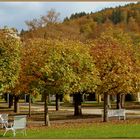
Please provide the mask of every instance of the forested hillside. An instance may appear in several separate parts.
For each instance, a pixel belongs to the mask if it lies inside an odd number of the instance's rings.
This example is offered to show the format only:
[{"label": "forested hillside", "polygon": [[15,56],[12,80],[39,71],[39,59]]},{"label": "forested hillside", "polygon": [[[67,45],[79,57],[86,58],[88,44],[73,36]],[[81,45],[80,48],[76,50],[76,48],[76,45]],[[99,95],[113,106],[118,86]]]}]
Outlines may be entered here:
[{"label": "forested hillside", "polygon": [[[53,10],[48,11],[47,15],[42,16],[38,19],[34,19],[31,21],[26,21],[27,26],[29,27],[29,31],[21,31],[21,35],[24,39],[29,38],[39,37],[44,38],[59,38],[77,39],[83,41],[88,39],[92,39],[98,37],[103,31],[108,30],[109,27],[116,28],[120,28],[126,32],[128,32],[137,42],[139,41],[140,27],[140,4],[139,2],[136,4],[132,3],[124,6],[120,6],[115,8],[107,8],[95,13],[91,13],[93,12],[87,14],[84,12],[72,14],[69,18],[67,16],[62,23],[58,20],[60,14]],[[132,33],[135,32],[135,35]]]}]

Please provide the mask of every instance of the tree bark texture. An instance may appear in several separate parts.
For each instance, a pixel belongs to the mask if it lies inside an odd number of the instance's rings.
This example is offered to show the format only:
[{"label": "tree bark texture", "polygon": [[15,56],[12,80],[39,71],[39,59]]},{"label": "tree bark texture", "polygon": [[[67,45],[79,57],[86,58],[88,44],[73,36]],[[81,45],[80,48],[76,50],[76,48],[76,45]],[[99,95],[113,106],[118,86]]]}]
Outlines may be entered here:
[{"label": "tree bark texture", "polygon": [[49,118],[48,107],[47,95],[45,93],[44,97],[45,101],[44,99],[44,116],[45,126],[50,126],[50,122]]},{"label": "tree bark texture", "polygon": [[10,109],[13,105],[13,95],[11,94],[9,94],[9,107]]},{"label": "tree bark texture", "polygon": [[108,94],[106,92],[104,95],[104,111],[103,118],[103,122],[107,122],[108,120],[108,114],[107,116],[108,112]]},{"label": "tree bark texture", "polygon": [[98,103],[101,103],[101,95],[98,95]]},{"label": "tree bark texture", "polygon": [[18,100],[19,102],[19,97],[17,96],[15,96],[14,101],[14,111],[15,113],[19,113],[19,105]]},{"label": "tree bark texture", "polygon": [[29,117],[31,117],[31,95],[29,93]]},{"label": "tree bark texture", "polygon": [[117,94],[117,107],[116,105],[117,109],[121,109],[121,94]]},{"label": "tree bark texture", "polygon": [[59,94],[57,94],[55,95],[56,99],[56,102],[55,100],[56,106],[56,111],[58,111],[60,107],[59,100]]},{"label": "tree bark texture", "polygon": [[80,93],[76,93],[73,95],[74,103],[74,116],[78,116],[82,115],[82,107],[81,109],[82,95]]},{"label": "tree bark texture", "polygon": [[121,97],[121,108],[124,108],[125,102],[125,94],[122,94]]}]

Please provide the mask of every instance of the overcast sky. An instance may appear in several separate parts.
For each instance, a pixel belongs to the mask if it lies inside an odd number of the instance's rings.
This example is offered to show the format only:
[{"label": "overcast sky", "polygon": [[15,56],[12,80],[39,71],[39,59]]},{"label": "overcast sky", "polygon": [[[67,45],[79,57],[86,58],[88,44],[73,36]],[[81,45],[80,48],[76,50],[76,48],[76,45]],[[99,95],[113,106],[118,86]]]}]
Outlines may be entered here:
[{"label": "overcast sky", "polygon": [[131,2],[0,2],[0,16],[1,18],[0,23],[0,27],[6,26],[13,27],[17,28],[19,30],[23,29],[27,29],[25,22],[26,20],[30,20],[34,18],[38,18],[42,15],[46,14],[47,11],[51,9],[51,8],[56,9],[57,12],[60,12],[61,15],[60,16],[61,20],[67,16],[69,16],[73,13],[77,12],[81,12],[85,11],[86,13],[98,11],[104,8],[111,7],[115,7],[120,5],[124,5],[129,3]]}]

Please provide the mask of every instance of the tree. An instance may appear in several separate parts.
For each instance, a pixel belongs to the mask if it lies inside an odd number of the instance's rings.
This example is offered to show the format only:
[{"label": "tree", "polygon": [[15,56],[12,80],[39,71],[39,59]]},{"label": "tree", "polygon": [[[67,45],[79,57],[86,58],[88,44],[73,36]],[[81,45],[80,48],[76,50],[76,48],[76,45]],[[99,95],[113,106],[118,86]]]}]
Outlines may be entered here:
[{"label": "tree", "polygon": [[[112,94],[117,95],[131,93],[135,93],[139,90],[137,84],[138,86],[139,80],[137,73],[135,70],[135,65],[133,62],[133,53],[131,48],[130,50],[131,44],[126,44],[125,37],[127,37],[128,36],[123,33],[119,34],[115,34],[110,28],[109,32],[102,33],[100,37],[95,41],[95,45],[92,49],[93,58],[96,60],[96,65],[99,70],[101,82],[96,91],[99,94],[103,94],[104,96],[104,121],[107,121],[108,101],[107,99],[109,94],[112,95]],[[126,35],[122,38],[121,39],[121,34],[122,34]]]},{"label": "tree", "polygon": [[134,13],[135,20],[140,26],[140,11],[139,10],[135,10]]},{"label": "tree", "polygon": [[60,13],[58,13],[54,10],[56,9],[52,9],[48,11],[47,10],[47,14],[42,16],[39,18],[38,19],[34,18],[34,19],[29,21],[25,21],[26,24],[30,30],[36,30],[41,27],[45,27],[51,24],[56,24],[59,20]]},{"label": "tree", "polygon": [[102,13],[96,13],[94,19],[98,24],[100,24],[104,23],[105,19],[105,18]]},{"label": "tree", "polygon": [[[138,34],[131,33],[133,34],[131,34],[132,36],[133,41],[134,55],[134,60],[135,66],[136,64],[135,70],[137,73],[137,77],[139,77],[139,73],[140,69],[139,70],[140,66],[140,53],[139,55],[140,47],[140,35]],[[137,86],[139,87],[139,83]],[[140,92],[139,90],[138,92]]]},{"label": "tree", "polygon": [[14,87],[19,75],[20,67],[20,50],[21,44],[20,39],[14,31],[10,29],[6,28],[0,30],[0,91],[5,92],[3,91],[10,90],[8,89]]},{"label": "tree", "polygon": [[119,9],[115,9],[117,10],[113,10],[112,13],[112,14],[110,18],[114,24],[116,24],[120,22],[121,22],[121,10]]},{"label": "tree", "polygon": [[74,19],[79,18],[86,15],[86,13],[85,12],[81,12],[79,13],[71,14],[70,18],[68,19]]},{"label": "tree", "polygon": [[[45,120],[45,125],[50,125],[49,120],[48,110],[47,103],[47,99],[49,94],[71,94],[75,93],[77,96],[77,94],[87,90],[94,91],[98,82],[98,78],[97,77],[98,73],[92,61],[92,59],[89,54],[87,46],[77,41],[78,42],[66,40],[64,41],[55,40],[36,39],[32,39],[34,40],[29,40],[25,42],[23,64],[23,71],[26,78],[22,77],[28,82],[24,85],[26,89],[26,84],[29,90],[33,89],[33,91],[37,91],[37,90],[44,95],[45,102],[44,106],[45,110],[44,114]],[[76,109],[80,109],[79,106],[79,101],[75,100],[75,111],[79,113]],[[30,84],[36,81],[37,82],[36,86],[34,86],[31,88]],[[81,100],[80,103],[81,105]]]},{"label": "tree", "polygon": [[29,21],[25,21],[26,25],[28,26],[29,30],[35,30],[39,28],[40,27],[42,27],[42,25],[41,21],[35,18],[34,19]]},{"label": "tree", "polygon": [[30,39],[23,42],[24,46],[22,47],[21,64],[21,69],[19,78],[19,82],[16,84],[16,88],[15,89],[16,93],[24,93],[29,95],[29,116],[31,116],[31,96],[37,97],[36,96],[41,93],[42,93],[42,85],[40,83],[40,75],[39,70],[43,65],[45,61],[45,57],[46,51],[45,43],[44,39],[36,39],[30,40]]},{"label": "tree", "polygon": [[128,20],[128,15],[127,10],[125,10],[121,11],[120,19],[121,21],[122,22],[126,24],[127,24]]},{"label": "tree", "polygon": [[139,32],[139,26],[135,19],[132,17],[130,17],[128,23],[128,30],[130,31],[137,32],[135,33]]},{"label": "tree", "polygon": [[69,18],[67,17],[65,18],[64,18],[63,22],[65,22],[69,21]]},{"label": "tree", "polygon": [[56,24],[59,20],[60,13],[56,12],[55,9],[52,9],[48,11],[47,14],[47,15],[41,17],[41,18],[43,25],[43,26],[47,26],[49,24]]},{"label": "tree", "polygon": [[67,94],[73,94],[74,96],[75,115],[81,115],[81,99],[78,97],[82,95],[81,94],[86,91],[94,91],[96,87],[99,82],[98,76],[98,72],[96,69],[88,50],[87,46],[79,42],[75,41],[71,41],[67,40],[61,41],[55,40],[57,41],[53,41],[48,44],[49,48],[47,52],[48,54],[47,61],[44,68],[42,68],[42,72],[44,76],[44,83],[45,81],[47,91],[54,94],[60,93]]},{"label": "tree", "polygon": [[[20,74],[20,81],[18,85],[17,83],[17,88],[16,90],[24,92],[34,96],[40,93],[43,94],[44,94],[44,107],[45,121],[45,125],[50,125],[49,121],[48,112],[47,101],[47,97],[49,93],[46,89],[45,85],[43,82],[43,76],[40,70],[41,70],[41,68],[45,66],[45,62],[47,61],[48,44],[49,44],[47,40],[39,38],[35,38],[37,39],[30,39],[23,42],[24,46],[22,49],[22,70]],[[30,115],[30,112],[29,113]]]},{"label": "tree", "polygon": [[81,26],[80,30],[80,34],[81,32],[86,38],[90,38],[94,35],[96,35],[97,31],[97,23],[93,21],[91,21]]}]

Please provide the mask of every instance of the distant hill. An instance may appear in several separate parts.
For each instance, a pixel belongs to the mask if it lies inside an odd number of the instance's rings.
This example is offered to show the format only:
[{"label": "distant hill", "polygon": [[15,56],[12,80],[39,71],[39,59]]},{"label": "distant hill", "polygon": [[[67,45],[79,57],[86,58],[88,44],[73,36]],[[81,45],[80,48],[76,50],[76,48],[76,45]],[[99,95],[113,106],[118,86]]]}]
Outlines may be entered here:
[{"label": "distant hill", "polygon": [[120,28],[125,31],[131,34],[136,33],[139,37],[140,33],[140,2],[139,2],[135,4],[134,3],[128,4],[124,6],[120,6],[113,8],[107,8],[102,10],[98,12],[87,14],[84,12],[77,13],[73,14],[68,18],[68,17],[65,18],[63,22],[59,23],[59,22],[52,24],[47,25],[43,27],[39,27],[33,30],[25,31],[22,30],[21,35],[22,38],[25,39],[37,37],[44,38],[56,38],[63,39],[63,38],[83,40],[95,38],[102,32],[108,29],[108,27],[116,28]]}]

